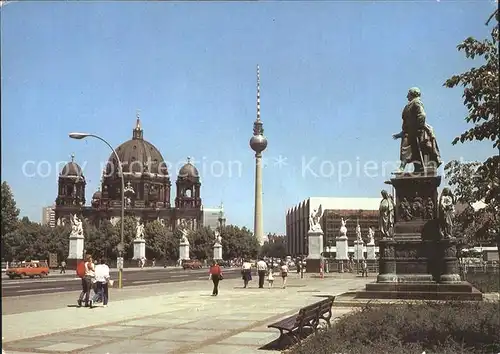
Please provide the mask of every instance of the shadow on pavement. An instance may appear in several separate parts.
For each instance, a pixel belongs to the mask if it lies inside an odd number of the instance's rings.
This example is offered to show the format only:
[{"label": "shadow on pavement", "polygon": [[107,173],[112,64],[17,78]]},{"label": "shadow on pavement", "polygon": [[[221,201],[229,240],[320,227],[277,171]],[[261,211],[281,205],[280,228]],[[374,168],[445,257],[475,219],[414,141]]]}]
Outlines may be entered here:
[{"label": "shadow on pavement", "polygon": [[[278,351],[282,351],[286,350],[290,348],[295,344],[296,344],[292,336],[288,335],[284,335],[281,339],[277,339],[259,348],[259,350]],[[312,330],[304,329],[305,333],[303,333],[302,340],[304,339],[313,333],[313,331]],[[279,333],[276,334],[279,336]]]}]

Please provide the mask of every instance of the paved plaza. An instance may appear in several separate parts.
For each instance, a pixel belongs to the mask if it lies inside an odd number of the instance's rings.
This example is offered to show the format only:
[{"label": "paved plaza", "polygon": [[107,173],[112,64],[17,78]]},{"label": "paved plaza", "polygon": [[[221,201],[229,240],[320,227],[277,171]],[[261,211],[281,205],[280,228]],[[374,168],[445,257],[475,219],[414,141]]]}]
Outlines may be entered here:
[{"label": "paved plaza", "polygon": [[[19,298],[16,306],[22,301],[34,301],[53,304],[40,311],[21,312],[3,315],[2,327],[3,347],[6,353],[139,353],[252,353],[278,353],[272,344],[279,337],[279,331],[266,328],[272,322],[297,312],[299,308],[319,300],[326,295],[336,295],[349,291],[363,289],[366,282],[375,280],[371,278],[361,278],[348,274],[340,274],[323,279],[311,277],[298,279],[291,276],[286,289],[280,288],[280,281],[271,289],[257,289],[255,278],[250,288],[243,289],[241,279],[230,279],[222,281],[219,297],[211,297],[211,281],[196,281],[174,284],[148,285],[141,289],[111,289],[109,308],[77,308],[74,304],[78,293],[61,294],[60,299],[57,295],[29,296],[30,300]],[[348,307],[333,307],[334,317],[338,317],[352,310]],[[143,297],[137,297],[139,291]]]}]

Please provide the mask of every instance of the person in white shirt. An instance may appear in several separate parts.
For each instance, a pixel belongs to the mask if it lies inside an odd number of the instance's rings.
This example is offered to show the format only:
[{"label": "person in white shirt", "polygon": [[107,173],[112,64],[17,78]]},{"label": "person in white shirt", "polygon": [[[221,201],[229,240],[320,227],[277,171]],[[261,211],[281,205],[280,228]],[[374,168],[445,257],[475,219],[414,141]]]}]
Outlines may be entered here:
[{"label": "person in white shirt", "polygon": [[107,307],[109,297],[108,286],[108,282],[110,278],[110,271],[108,265],[106,265],[106,261],[103,257],[97,266],[95,266],[95,279],[97,290],[95,295],[90,303],[90,307],[92,307],[93,303],[101,300],[104,307]]},{"label": "person in white shirt", "polygon": [[267,263],[261,258],[257,263],[257,270],[259,278],[259,288],[263,288],[264,287],[264,283],[267,270]]},{"label": "person in white shirt", "polygon": [[284,262],[282,262],[281,265],[281,276],[283,281],[282,286],[284,290],[286,287],[286,282],[289,270],[288,265]]},{"label": "person in white shirt", "polygon": [[271,288],[273,287],[274,277],[274,268],[271,266],[268,271],[268,282],[269,288]]},{"label": "person in white shirt", "polygon": [[248,284],[249,281],[252,280],[251,275],[251,263],[247,261],[244,261],[242,267],[241,274],[242,272],[242,278],[244,281],[244,288],[247,288]]}]

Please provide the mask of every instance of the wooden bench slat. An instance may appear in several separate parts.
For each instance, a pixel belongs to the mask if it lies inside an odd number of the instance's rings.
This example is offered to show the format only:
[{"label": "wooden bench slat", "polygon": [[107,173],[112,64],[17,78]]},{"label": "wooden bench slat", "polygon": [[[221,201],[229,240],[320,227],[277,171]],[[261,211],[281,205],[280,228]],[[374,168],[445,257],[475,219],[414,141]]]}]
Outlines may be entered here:
[{"label": "wooden bench slat", "polygon": [[280,330],[280,341],[285,334],[284,331],[289,332],[297,341],[301,340],[302,331],[304,327],[312,327],[316,331],[319,324],[320,320],[326,321],[330,327],[330,320],[332,316],[332,308],[335,297],[331,296],[329,297],[300,309],[298,314],[281,320],[270,325],[268,325],[268,328],[275,328]]}]

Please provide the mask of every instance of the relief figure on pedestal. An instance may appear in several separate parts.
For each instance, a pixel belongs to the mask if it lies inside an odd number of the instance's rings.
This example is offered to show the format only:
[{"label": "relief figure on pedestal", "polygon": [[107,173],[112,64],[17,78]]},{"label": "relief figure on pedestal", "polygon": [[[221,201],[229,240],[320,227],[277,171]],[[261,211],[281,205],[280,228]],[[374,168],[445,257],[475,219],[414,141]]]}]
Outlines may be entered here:
[{"label": "relief figure on pedestal", "polygon": [[379,228],[383,239],[392,238],[394,230],[394,209],[395,211],[394,203],[391,197],[386,190],[382,190],[381,193],[383,199],[380,203],[379,210]]},{"label": "relief figure on pedestal", "polygon": [[412,218],[412,213],[411,206],[406,197],[404,197],[400,203],[400,216],[402,220],[406,221],[410,221]]},{"label": "relief figure on pedestal", "polygon": [[423,216],[427,219],[434,219],[434,202],[433,202],[431,197],[428,197],[426,202],[425,205],[425,216]]},{"label": "relief figure on pedestal", "polygon": [[417,218],[422,218],[424,213],[424,208],[422,198],[418,197],[415,197],[413,200],[412,207],[413,217],[419,219]]},{"label": "relief figure on pedestal", "polygon": [[442,238],[448,238],[448,239],[452,237],[452,230],[454,214],[455,210],[454,205],[455,204],[454,197],[450,189],[446,187],[442,191],[440,196],[438,209],[439,217],[439,224],[440,234]]},{"label": "relief figure on pedestal", "polygon": [[419,88],[415,87],[409,89],[407,96],[408,102],[404,108],[402,114],[402,128],[401,132],[393,135],[393,139],[401,139],[400,154],[401,165],[399,169],[402,173],[408,163],[414,164],[414,172],[422,172],[427,168],[431,170],[436,170],[442,163],[438,146],[433,129],[430,125],[426,123],[426,115],[423,104],[421,100],[421,92]]}]

